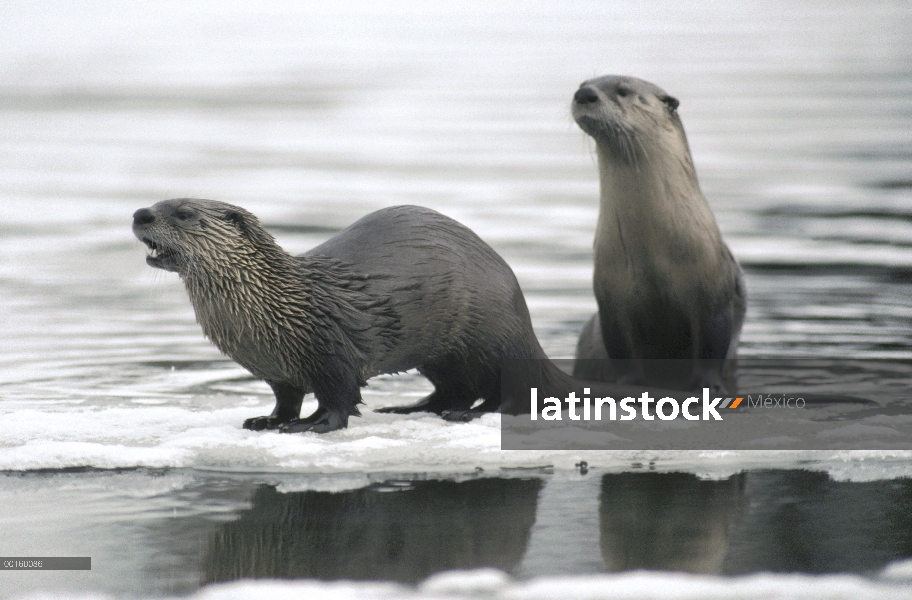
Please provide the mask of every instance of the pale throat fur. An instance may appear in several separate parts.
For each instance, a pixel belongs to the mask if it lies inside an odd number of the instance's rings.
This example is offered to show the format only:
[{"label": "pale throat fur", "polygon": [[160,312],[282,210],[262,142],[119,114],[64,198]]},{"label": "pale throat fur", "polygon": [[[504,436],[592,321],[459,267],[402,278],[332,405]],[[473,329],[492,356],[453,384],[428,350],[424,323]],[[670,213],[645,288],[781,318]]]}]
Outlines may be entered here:
[{"label": "pale throat fur", "polygon": [[[308,340],[301,332],[313,332],[312,316],[307,311],[311,290],[297,260],[273,242],[263,250],[263,240],[259,240],[259,248],[237,233],[220,232],[231,242],[231,253],[207,251],[196,254],[187,269],[180,272],[197,319],[207,337],[225,354],[259,377],[268,381],[293,380],[299,371],[299,358],[278,349],[300,347]],[[205,244],[205,238],[194,236],[196,243]],[[295,338],[295,343],[289,343],[287,338]],[[222,239],[219,244],[224,245],[227,239]]]},{"label": "pale throat fur", "polygon": [[[721,233],[709,206],[699,188],[685,135],[679,124],[668,123],[660,136],[644,136],[640,138],[635,152],[625,154],[623,160],[607,142],[596,140],[600,185],[600,206],[594,246],[595,256],[596,290],[602,285],[612,285],[617,293],[625,289],[630,296],[635,296],[643,278],[659,278],[674,288],[694,288],[693,276],[717,271],[723,267],[724,257],[715,250],[722,245]],[[707,257],[714,262],[709,270],[705,270]],[[694,265],[703,265],[701,269],[690,269]]]}]

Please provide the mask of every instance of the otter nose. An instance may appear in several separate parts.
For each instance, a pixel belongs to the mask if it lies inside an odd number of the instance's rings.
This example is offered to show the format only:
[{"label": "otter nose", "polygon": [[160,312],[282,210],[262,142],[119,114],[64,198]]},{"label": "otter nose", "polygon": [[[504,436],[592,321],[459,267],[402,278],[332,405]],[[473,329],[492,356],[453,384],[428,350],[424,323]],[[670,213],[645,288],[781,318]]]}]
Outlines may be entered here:
[{"label": "otter nose", "polygon": [[574,101],[579,104],[584,104],[593,103],[598,101],[598,96],[595,90],[590,87],[582,87],[574,94]]},{"label": "otter nose", "polygon": [[136,211],[133,215],[133,220],[134,226],[138,226],[145,225],[152,223],[155,219],[155,217],[151,210],[147,208],[143,208]]}]

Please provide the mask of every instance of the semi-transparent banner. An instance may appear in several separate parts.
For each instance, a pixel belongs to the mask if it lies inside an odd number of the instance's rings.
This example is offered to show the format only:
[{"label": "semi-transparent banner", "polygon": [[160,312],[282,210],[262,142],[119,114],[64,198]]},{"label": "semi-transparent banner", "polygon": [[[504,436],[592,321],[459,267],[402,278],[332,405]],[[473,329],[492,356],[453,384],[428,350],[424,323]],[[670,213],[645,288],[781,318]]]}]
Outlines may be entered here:
[{"label": "semi-transparent banner", "polygon": [[[508,361],[502,365],[502,448],[511,450],[606,449],[649,450],[805,450],[809,449],[912,450],[912,361],[797,359],[742,359],[724,366],[696,364],[692,361],[587,361],[575,365],[573,360],[535,361]],[[615,382],[595,381],[594,377],[613,378]]]}]

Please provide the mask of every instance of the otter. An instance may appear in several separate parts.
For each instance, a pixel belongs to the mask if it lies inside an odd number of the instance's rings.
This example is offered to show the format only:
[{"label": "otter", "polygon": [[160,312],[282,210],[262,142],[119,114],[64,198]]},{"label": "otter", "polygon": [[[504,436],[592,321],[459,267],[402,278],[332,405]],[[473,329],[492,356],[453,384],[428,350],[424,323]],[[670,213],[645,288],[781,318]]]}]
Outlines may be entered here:
[{"label": "otter", "polygon": [[[416,404],[380,411],[404,414],[423,410],[463,421],[501,406],[500,367],[504,359],[530,359],[538,379],[555,381],[560,389],[571,389],[567,377],[548,361],[533,331],[529,311],[513,271],[497,253],[468,228],[433,210],[409,205],[387,208],[367,215],[322,244],[297,258],[284,251],[250,211],[218,201],[182,198],[163,201],[133,213],[133,234],[149,248],[148,265],[180,274],[203,332],[221,351],[271,387],[277,403],[271,415],[247,419],[242,427],[253,430],[277,429],[283,432],[312,431],[322,433],[347,427],[349,417],[359,415],[360,389],[373,376],[415,368],[434,385],[434,391]],[[299,418],[303,396],[313,391],[319,406],[311,416]],[[523,409],[516,403],[509,410],[517,415]]]},{"label": "otter", "polygon": [[574,376],[641,384],[647,382],[647,359],[686,359],[692,365],[684,387],[690,389],[708,388],[724,392],[738,342],[746,309],[746,293],[741,268],[725,244],[713,214],[700,189],[683,126],[677,111],[680,102],[657,86],[644,80],[623,76],[605,76],[583,82],[573,97],[572,114],[579,127],[596,141],[600,187],[600,207],[594,242],[594,290],[599,311],[586,323],[579,338],[576,353],[577,360]]}]

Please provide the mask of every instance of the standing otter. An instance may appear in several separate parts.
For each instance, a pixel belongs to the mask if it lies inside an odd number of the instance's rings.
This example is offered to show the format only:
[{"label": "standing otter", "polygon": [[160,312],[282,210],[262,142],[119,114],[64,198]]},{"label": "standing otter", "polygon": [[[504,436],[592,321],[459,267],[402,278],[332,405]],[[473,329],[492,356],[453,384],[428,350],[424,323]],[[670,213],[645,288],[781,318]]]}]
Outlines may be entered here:
[{"label": "standing otter", "polygon": [[[645,359],[687,359],[694,362],[688,388],[724,389],[725,359],[734,358],[747,304],[742,271],[725,244],[713,215],[699,187],[683,126],[677,113],[678,101],[651,83],[631,77],[607,76],[585,81],[573,96],[572,111],[576,123],[596,141],[600,182],[600,208],[594,243],[594,289],[599,311],[585,325],[577,345],[576,359],[612,359],[619,380],[644,384]],[[607,374],[591,361],[577,362],[576,376],[606,380]]]},{"label": "standing otter", "polygon": [[[525,300],[512,270],[499,255],[468,228],[432,210],[413,206],[392,207],[370,214],[300,257],[284,252],[253,215],[242,208],[210,200],[173,199],[136,211],[133,216],[133,234],[149,247],[148,265],[179,273],[205,334],[221,351],[270,385],[277,400],[272,415],[245,420],[245,429],[326,432],[346,427],[349,415],[359,415],[360,389],[371,376],[416,368],[433,383],[435,391],[415,405],[388,409],[383,412],[407,413],[425,411],[465,418],[480,412],[497,410],[501,403],[500,369],[503,359],[530,359],[541,380],[561,382],[562,389],[569,389],[568,378],[548,361],[534,333]],[[303,395],[313,391],[320,406],[310,417],[299,418]],[[471,412],[467,412],[479,397],[485,401]],[[518,404],[508,410],[522,411]]]}]

